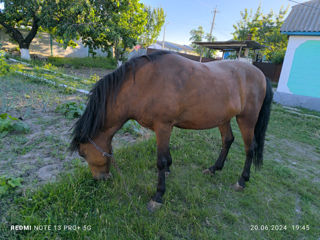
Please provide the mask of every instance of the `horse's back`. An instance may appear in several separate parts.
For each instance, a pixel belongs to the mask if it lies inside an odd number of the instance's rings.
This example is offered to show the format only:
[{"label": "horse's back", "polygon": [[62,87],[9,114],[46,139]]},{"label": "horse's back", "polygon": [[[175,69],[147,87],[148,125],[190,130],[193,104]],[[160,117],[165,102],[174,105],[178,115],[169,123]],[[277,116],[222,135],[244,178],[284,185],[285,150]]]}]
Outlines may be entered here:
[{"label": "horse's back", "polygon": [[183,128],[200,129],[212,128],[221,124],[229,120],[234,116],[241,114],[246,108],[248,101],[255,99],[260,100],[258,88],[264,89],[261,73],[251,66],[247,64],[234,61],[219,61],[204,64],[190,60],[175,54],[164,55],[160,60],[151,63],[137,75],[144,79],[140,80],[140,86],[138,86],[143,102],[139,102],[139,106],[136,112],[141,123],[149,128],[155,121],[169,122],[173,125]]}]

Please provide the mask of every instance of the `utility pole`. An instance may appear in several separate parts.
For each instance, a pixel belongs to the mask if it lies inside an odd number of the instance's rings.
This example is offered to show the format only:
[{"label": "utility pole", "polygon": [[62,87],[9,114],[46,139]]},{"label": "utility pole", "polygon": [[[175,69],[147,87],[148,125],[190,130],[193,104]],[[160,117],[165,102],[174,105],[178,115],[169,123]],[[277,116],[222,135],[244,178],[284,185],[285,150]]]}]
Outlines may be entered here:
[{"label": "utility pole", "polygon": [[164,26],[163,38],[162,45],[162,49],[164,49],[165,35],[166,29],[166,25],[170,23],[168,22],[169,23],[165,23]]},{"label": "utility pole", "polygon": [[213,12],[214,14],[213,13],[213,18],[211,27],[209,37],[210,35],[210,41],[212,41],[212,34],[215,21],[216,14],[218,11],[217,12],[217,7],[216,7]]}]

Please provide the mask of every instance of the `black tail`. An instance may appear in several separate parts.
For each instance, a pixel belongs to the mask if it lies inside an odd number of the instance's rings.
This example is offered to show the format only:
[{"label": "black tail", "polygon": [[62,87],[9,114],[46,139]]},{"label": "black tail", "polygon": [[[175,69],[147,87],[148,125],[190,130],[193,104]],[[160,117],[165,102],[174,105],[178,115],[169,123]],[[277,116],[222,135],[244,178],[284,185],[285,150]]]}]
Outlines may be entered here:
[{"label": "black tail", "polygon": [[259,169],[262,166],[263,162],[263,151],[264,147],[265,135],[267,128],[270,116],[271,107],[273,95],[272,86],[270,80],[266,78],[266,93],[259,115],[258,120],[256,124],[254,132],[255,140],[254,152],[253,161],[255,167]]}]

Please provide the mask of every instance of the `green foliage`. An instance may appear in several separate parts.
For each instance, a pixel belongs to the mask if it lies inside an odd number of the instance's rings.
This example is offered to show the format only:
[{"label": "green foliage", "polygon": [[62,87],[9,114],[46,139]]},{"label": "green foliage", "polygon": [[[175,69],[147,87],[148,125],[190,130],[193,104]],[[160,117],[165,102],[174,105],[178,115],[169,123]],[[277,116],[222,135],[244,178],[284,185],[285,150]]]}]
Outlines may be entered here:
[{"label": "green foliage", "polygon": [[[190,34],[191,36],[189,40],[193,42],[200,42],[204,40],[210,42],[215,40],[215,37],[210,35],[209,33],[205,34],[205,33],[202,26],[199,26],[198,29],[194,29],[190,31]],[[207,58],[213,57],[215,51],[207,48],[203,48],[200,46],[193,43],[191,45],[200,56],[201,54],[205,57],[209,57]]]},{"label": "green foliage", "polygon": [[145,26],[145,29],[139,39],[141,39],[139,41],[142,47],[146,48],[155,42],[158,36],[165,21],[165,17],[164,10],[161,8],[152,9],[149,7],[145,7],[144,11],[147,13],[147,22]]},{"label": "green foliage", "polygon": [[100,80],[100,76],[99,76],[96,74],[90,76],[90,81],[92,82],[96,82]]},{"label": "green foliage", "polygon": [[280,49],[273,52],[270,52],[269,55],[269,59],[272,63],[279,64],[283,63],[286,51],[285,49]]},{"label": "green foliage", "polygon": [[[190,32],[191,37],[188,39],[193,42],[197,42],[202,41],[202,40],[204,36],[204,31],[202,26],[200,26],[196,29],[192,29]],[[200,46],[193,43],[191,45],[196,52],[200,55],[202,51],[201,47]]]},{"label": "green foliage", "polygon": [[262,52],[267,58],[267,60],[273,61],[272,59],[276,58],[278,62],[282,58],[273,56],[275,52],[279,52],[280,55],[285,51],[287,44],[287,36],[280,33],[280,28],[284,21],[284,18],[288,10],[288,8],[285,9],[281,8],[278,14],[274,14],[272,10],[267,14],[263,14],[261,10],[261,6],[259,6],[254,14],[253,13],[252,8],[249,12],[247,8],[246,10],[240,12],[242,19],[237,23],[233,26],[235,30],[233,34],[235,40],[247,40],[249,34],[251,35],[251,39],[258,42],[266,47]]},{"label": "green foliage", "polygon": [[120,133],[129,133],[134,136],[140,136],[141,134],[141,126],[134,120],[130,120],[126,122],[123,126],[120,131]]},{"label": "green foliage", "polygon": [[76,68],[86,67],[93,68],[94,68],[115,69],[117,65],[115,59],[106,57],[97,57],[91,58],[93,57],[79,58],[74,58],[54,57],[49,57],[48,60],[52,65],[59,67],[63,67],[70,66]]},{"label": "green foliage", "polygon": [[9,132],[26,133],[30,130],[27,124],[23,123],[22,121],[17,118],[13,117],[7,113],[4,113],[0,114],[0,136],[2,137],[6,136]]},{"label": "green foliage", "polygon": [[0,176],[0,196],[3,195],[7,194],[10,190],[14,189],[21,186],[21,182],[24,180],[21,178],[17,178],[4,176]]},{"label": "green foliage", "polygon": [[110,47],[113,47],[116,60],[125,60],[125,53],[127,49],[135,46],[139,38],[145,30],[145,27],[147,23],[147,13],[144,9],[144,5],[138,2],[140,0],[130,0],[126,1],[122,0],[116,0],[114,1],[105,1],[107,2],[94,1],[91,8],[94,13],[95,18],[91,20],[92,24],[87,26],[80,34],[84,43],[92,49],[102,48],[106,51],[110,51]]},{"label": "green foliage", "polygon": [[0,50],[0,76],[6,75],[11,73],[16,69],[13,66],[13,65],[8,64],[5,57],[5,52],[2,50]]},{"label": "green foliage", "polygon": [[64,115],[69,119],[77,118],[81,116],[83,113],[85,109],[85,104],[77,102],[69,102],[61,104],[56,107],[56,112],[58,112]]},{"label": "green foliage", "polygon": [[[39,28],[41,20],[41,9],[45,6],[44,1],[35,1],[13,0],[3,0],[5,8],[0,12],[0,23],[5,29],[12,39],[18,43],[20,48],[28,49],[30,44],[32,40],[35,36]],[[23,35],[20,30],[21,28],[29,30],[26,36]]]},{"label": "green foliage", "polygon": [[[139,40],[141,40],[142,45],[146,46],[152,43],[158,36],[164,21],[165,16],[162,8],[153,9],[146,7],[138,0],[117,0],[99,1],[77,0],[52,0],[30,1],[15,0],[13,1],[5,0],[5,8],[4,13],[0,13],[0,22],[10,33],[14,40],[18,42],[21,48],[28,48],[38,29],[48,32],[60,43],[65,47],[77,45],[75,41],[81,39],[82,43],[89,47],[91,54],[99,48],[111,54],[112,47],[114,49],[114,53],[117,60],[124,60],[126,51],[136,45]],[[20,26],[33,26],[28,36],[24,38],[17,28]],[[21,43],[25,44],[24,47]]]}]

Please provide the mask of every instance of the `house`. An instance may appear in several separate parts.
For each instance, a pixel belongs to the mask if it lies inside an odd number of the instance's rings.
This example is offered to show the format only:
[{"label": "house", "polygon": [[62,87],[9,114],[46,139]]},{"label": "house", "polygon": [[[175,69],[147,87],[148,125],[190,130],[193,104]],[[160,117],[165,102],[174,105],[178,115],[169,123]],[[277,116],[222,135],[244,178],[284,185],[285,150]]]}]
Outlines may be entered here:
[{"label": "house", "polygon": [[149,46],[149,48],[156,49],[160,49],[182,53],[195,55],[196,54],[192,47],[191,46],[178,44],[166,41],[156,41],[155,43]]},{"label": "house", "polygon": [[312,0],[294,6],[281,28],[281,33],[288,35],[289,39],[278,86],[274,98],[275,101],[281,104],[291,106],[297,106],[319,111],[320,111],[320,0]]}]

